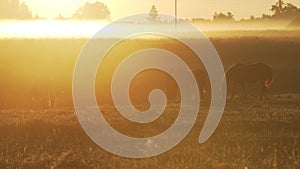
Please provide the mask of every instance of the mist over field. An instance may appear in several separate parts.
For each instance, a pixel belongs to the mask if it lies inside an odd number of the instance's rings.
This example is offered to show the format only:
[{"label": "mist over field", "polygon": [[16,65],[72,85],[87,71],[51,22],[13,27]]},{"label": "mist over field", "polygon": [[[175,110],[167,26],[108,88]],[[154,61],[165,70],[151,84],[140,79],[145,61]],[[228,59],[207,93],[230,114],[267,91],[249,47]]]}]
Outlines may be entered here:
[{"label": "mist over field", "polygon": [[[42,39],[49,38],[53,39],[84,38],[90,38],[107,25],[109,24],[109,22],[99,21],[85,21],[85,22],[73,20],[66,21],[46,20],[37,20],[33,21],[29,20],[20,21],[12,20],[0,20],[0,39],[8,39],[12,38],[17,39]],[[225,23],[196,23],[190,23],[196,28],[208,35],[208,36],[215,35],[220,38],[234,36],[252,36],[256,37],[267,36],[277,36],[275,35],[298,37],[299,35],[296,31],[300,32],[298,28],[288,27],[287,23],[283,24],[280,22],[267,22],[263,24],[259,22],[247,23],[240,22],[232,23],[223,22]],[[142,28],[151,26],[157,29],[168,29],[165,31],[175,31],[174,23],[137,23],[115,23],[115,30],[121,29],[126,32],[126,29],[131,29],[134,27]],[[188,36],[185,38],[192,38],[194,32],[190,32],[188,33],[181,29],[177,29],[183,32],[184,36]],[[118,33],[111,31],[111,38],[119,38],[114,35]],[[174,30],[169,30],[171,26]]]}]

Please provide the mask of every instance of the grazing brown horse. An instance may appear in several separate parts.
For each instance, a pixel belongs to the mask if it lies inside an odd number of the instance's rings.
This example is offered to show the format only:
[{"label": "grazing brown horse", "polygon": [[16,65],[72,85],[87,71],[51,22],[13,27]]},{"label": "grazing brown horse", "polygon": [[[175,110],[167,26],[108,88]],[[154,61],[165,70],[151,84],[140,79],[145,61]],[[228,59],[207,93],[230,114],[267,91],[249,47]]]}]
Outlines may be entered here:
[{"label": "grazing brown horse", "polygon": [[256,63],[252,64],[235,64],[230,67],[226,72],[226,77],[228,86],[232,85],[232,88],[231,99],[233,99],[235,90],[237,84],[240,84],[245,97],[247,97],[244,85],[246,83],[252,83],[259,82],[262,86],[260,98],[262,99],[266,96],[267,90],[268,87],[272,84],[274,76],[274,74],[271,67],[263,63]]}]

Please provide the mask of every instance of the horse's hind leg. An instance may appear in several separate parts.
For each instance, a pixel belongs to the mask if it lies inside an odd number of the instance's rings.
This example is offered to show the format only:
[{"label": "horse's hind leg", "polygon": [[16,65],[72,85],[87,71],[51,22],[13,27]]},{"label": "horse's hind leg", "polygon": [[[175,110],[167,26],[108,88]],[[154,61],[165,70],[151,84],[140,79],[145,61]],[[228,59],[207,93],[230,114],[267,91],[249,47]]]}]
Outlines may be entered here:
[{"label": "horse's hind leg", "polygon": [[264,99],[265,98],[267,93],[265,92],[267,92],[267,88],[263,82],[261,92],[260,99]]}]

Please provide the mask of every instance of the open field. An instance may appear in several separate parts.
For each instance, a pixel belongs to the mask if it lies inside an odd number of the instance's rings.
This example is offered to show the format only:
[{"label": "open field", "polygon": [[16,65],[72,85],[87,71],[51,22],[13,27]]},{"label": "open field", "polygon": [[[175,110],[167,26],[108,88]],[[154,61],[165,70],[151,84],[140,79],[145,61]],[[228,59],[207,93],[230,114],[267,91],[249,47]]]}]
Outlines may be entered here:
[{"label": "open field", "polygon": [[[286,168],[295,169],[300,168],[300,60],[300,38],[296,31],[294,38],[291,34],[287,38],[279,36],[280,32],[274,32],[275,37],[262,35],[254,36],[252,31],[250,36],[219,37],[212,34],[211,40],[218,52],[225,68],[235,63],[265,62],[274,68],[275,80],[269,91],[270,97],[265,100],[258,100],[259,89],[258,85],[246,85],[250,97],[246,100],[238,99],[227,102],[224,114],[219,126],[213,136],[203,144],[198,144],[198,139],[208,108],[208,100],[204,100],[197,120],[195,125],[187,137],[175,148],[159,156],[145,159],[131,159],[115,156],[105,151],[92,142],[84,132],[77,119],[73,108],[71,91],[72,87],[72,76],[77,57],[87,39],[0,39],[0,168],[173,168],[218,168],[222,169],[247,168],[264,169],[268,168],[277,169]],[[135,132],[136,125],[129,123],[119,123],[115,121],[109,121],[118,129],[141,136],[160,131],[170,120],[175,118],[173,111],[178,109],[179,104],[171,104],[165,113],[167,118],[165,123],[152,128],[143,128]],[[55,91],[55,108],[50,111],[43,111],[47,101],[45,97],[50,89]],[[175,52],[181,57],[187,53],[175,43],[171,41],[163,41],[161,45]],[[133,40],[128,43],[143,46],[142,40]],[[110,114],[114,110],[107,108],[106,114]],[[282,35],[288,34],[285,31]]]},{"label": "open field", "polygon": [[[224,168],[229,169],[240,168],[249,168],[264,169],[269,168],[276,169],[285,168],[296,169],[300,167],[300,95],[287,94],[289,95],[275,95],[268,100],[263,101],[254,99],[243,101],[238,101],[228,102],[221,122],[214,135],[205,144],[199,144],[198,141],[199,134],[205,117],[205,113],[200,113],[194,127],[186,138],[178,145],[173,149],[159,156],[146,159],[129,159],[116,156],[110,154],[100,148],[89,139],[82,129],[72,109],[56,109],[52,112],[43,112],[20,110],[2,110],[0,113],[0,131],[1,135],[0,142],[0,168],[19,168],[125,168],[218,168]],[[133,128],[137,126],[125,126],[119,123],[119,127],[126,128]]]}]

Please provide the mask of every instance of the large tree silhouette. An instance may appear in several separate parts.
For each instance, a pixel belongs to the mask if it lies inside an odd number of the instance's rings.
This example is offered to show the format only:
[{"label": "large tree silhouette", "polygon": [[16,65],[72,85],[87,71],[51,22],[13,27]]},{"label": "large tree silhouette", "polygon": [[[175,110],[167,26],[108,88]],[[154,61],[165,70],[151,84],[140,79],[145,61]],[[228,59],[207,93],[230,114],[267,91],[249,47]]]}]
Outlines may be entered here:
[{"label": "large tree silhouette", "polygon": [[273,5],[272,5],[270,9],[273,13],[272,17],[278,19],[294,19],[300,16],[300,8],[299,8],[291,3],[285,3],[284,1],[280,0]]},{"label": "large tree silhouette", "polygon": [[93,3],[87,3],[82,7],[80,7],[72,17],[73,19],[90,20],[109,20],[110,18],[110,12],[106,5],[100,2],[97,2]]},{"label": "large tree silhouette", "polygon": [[0,0],[0,19],[32,19],[32,14],[27,5],[23,2],[20,4],[19,0]]}]

